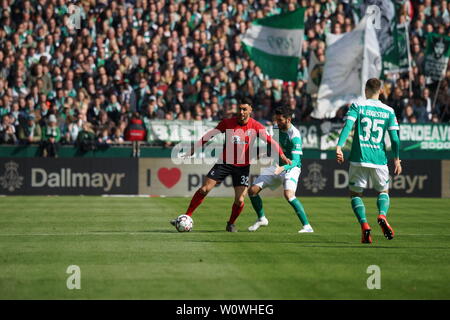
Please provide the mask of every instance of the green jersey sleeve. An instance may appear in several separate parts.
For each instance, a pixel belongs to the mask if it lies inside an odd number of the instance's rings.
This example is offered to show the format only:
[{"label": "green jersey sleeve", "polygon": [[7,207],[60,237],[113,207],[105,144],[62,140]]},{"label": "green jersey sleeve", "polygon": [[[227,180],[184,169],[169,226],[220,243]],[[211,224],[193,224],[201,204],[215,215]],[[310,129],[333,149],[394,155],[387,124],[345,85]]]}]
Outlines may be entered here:
[{"label": "green jersey sleeve", "polygon": [[350,121],[354,122],[358,119],[359,111],[358,106],[354,103],[352,103],[344,119],[346,121]]},{"label": "green jersey sleeve", "polygon": [[392,113],[391,111],[389,118],[388,126],[388,130],[399,130],[399,126],[396,118],[395,113]]},{"label": "green jersey sleeve", "polygon": [[292,159],[291,157],[292,164],[290,165],[285,165],[283,166],[285,170],[289,170],[293,168],[298,166],[300,164],[302,152],[302,144],[301,137],[297,136],[296,136],[292,138],[292,143],[293,147],[291,151]]},{"label": "green jersey sleeve", "polygon": [[338,142],[338,146],[343,147],[353,127],[353,125],[358,118],[359,113],[358,106],[354,103],[352,103],[344,119],[345,120],[345,124],[340,134]]}]

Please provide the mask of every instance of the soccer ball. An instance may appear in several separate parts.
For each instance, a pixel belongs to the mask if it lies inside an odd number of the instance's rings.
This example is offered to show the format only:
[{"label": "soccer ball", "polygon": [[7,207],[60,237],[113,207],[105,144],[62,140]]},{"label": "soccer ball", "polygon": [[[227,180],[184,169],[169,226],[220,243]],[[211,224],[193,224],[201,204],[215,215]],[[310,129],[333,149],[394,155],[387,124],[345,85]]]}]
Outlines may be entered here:
[{"label": "soccer ball", "polygon": [[176,229],[180,232],[188,232],[192,230],[193,226],[193,220],[190,216],[183,214],[184,215],[180,215],[176,220]]}]

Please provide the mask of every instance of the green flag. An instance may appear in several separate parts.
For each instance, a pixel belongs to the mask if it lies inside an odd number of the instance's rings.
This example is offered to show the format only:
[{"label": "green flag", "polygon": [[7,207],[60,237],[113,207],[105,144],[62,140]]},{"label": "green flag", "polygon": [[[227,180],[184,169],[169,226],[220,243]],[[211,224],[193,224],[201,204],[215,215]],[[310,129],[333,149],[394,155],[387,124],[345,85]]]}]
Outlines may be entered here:
[{"label": "green flag", "polygon": [[297,81],[298,66],[302,48],[302,43],[304,35],[304,9],[301,8],[294,11],[286,13],[255,20],[244,35],[242,41],[244,48],[251,58],[261,69],[263,73],[274,79],[281,79],[287,81]]},{"label": "green flag", "polygon": [[407,72],[410,68],[410,60],[408,28],[407,23],[399,25],[395,24],[393,30],[393,35],[392,33],[393,40],[390,45],[382,56],[383,63],[382,64],[383,70],[383,74],[391,73],[396,72]]},{"label": "green flag", "polygon": [[438,81],[444,77],[446,70],[448,61],[450,54],[450,37],[434,33],[429,33],[427,37],[427,45],[425,57],[424,67],[424,71],[425,75],[430,77],[434,81]]}]

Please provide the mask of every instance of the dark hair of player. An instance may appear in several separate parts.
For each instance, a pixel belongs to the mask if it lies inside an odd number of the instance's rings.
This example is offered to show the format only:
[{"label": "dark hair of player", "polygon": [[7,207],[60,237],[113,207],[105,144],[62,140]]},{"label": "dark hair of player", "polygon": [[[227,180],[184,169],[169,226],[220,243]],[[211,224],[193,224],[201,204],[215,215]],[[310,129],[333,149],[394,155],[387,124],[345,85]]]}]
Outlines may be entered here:
[{"label": "dark hair of player", "polygon": [[366,93],[366,95],[370,97],[371,96],[375,94],[380,90],[381,86],[381,82],[379,79],[375,78],[372,78],[367,80],[365,89]]},{"label": "dark hair of player", "polygon": [[240,103],[241,105],[246,104],[250,106],[252,106],[252,100],[248,97],[243,97],[245,98],[241,99]]},{"label": "dark hair of player", "polygon": [[281,115],[285,118],[292,118],[292,111],[289,109],[285,107],[277,107],[275,111],[275,115]]}]

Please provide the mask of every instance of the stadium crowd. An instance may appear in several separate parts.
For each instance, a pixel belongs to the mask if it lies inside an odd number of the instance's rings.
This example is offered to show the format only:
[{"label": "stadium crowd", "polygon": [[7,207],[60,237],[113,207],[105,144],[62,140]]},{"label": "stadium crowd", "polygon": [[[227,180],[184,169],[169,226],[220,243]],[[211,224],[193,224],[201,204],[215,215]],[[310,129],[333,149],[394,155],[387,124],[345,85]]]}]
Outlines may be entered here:
[{"label": "stadium crowd", "polygon": [[[73,144],[87,136],[104,145],[123,142],[132,115],[147,122],[155,119],[178,120],[216,120],[233,115],[241,98],[250,97],[254,102],[254,117],[263,124],[270,122],[274,108],[280,105],[288,105],[295,113],[295,122],[314,122],[310,115],[316,102],[316,96],[307,93],[309,54],[314,51],[320,61],[325,61],[325,34],[349,32],[355,27],[354,14],[358,9],[351,0],[243,0],[167,0],[88,0],[77,2],[62,0],[0,0],[0,143],[40,143],[50,156],[54,153],[53,146],[59,143]],[[433,104],[436,83],[430,83],[422,72],[427,33],[433,32],[450,35],[450,1],[401,1],[397,12],[399,20],[411,20],[410,37],[412,61],[412,71],[387,80],[384,101],[395,109],[399,122],[450,122],[449,71],[441,84],[434,109]],[[268,79],[243,50],[240,37],[255,19],[296,9],[299,5],[306,8],[304,54],[299,64],[297,82],[288,82]],[[83,7],[79,27],[70,28],[69,7],[71,3]],[[345,111],[344,106],[333,120],[341,121]]]}]

